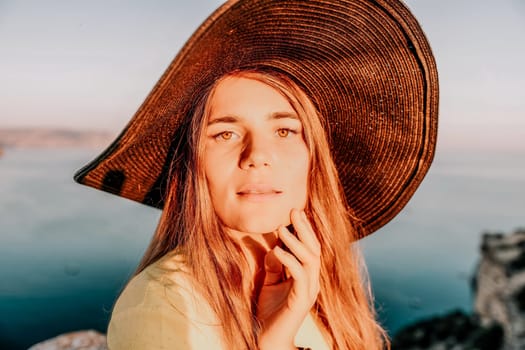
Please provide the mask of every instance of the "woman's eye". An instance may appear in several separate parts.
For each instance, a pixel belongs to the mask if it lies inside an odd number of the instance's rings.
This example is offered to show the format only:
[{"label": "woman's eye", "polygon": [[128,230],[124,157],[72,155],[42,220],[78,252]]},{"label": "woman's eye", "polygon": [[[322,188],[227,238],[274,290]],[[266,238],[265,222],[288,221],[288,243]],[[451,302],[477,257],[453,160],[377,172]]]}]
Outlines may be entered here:
[{"label": "woman's eye", "polygon": [[220,133],[216,135],[215,134],[215,139],[219,140],[223,140],[225,141],[230,140],[234,137],[234,133],[231,131],[224,131]]},{"label": "woman's eye", "polygon": [[294,134],[297,133],[293,130],[286,128],[281,128],[277,130],[277,135],[280,137],[285,138],[289,136],[290,134]]}]

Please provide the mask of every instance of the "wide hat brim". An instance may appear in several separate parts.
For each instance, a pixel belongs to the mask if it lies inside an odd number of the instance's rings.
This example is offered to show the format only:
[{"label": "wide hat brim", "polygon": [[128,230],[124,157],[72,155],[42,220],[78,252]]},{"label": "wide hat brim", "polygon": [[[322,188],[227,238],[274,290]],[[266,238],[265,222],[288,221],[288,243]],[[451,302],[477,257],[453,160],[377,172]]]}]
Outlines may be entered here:
[{"label": "wide hat brim", "polygon": [[388,222],[404,207],[423,179],[433,159],[437,135],[438,85],[437,70],[431,50],[422,30],[410,11],[398,0],[318,0],[314,1],[280,0],[228,1],[217,10],[199,27],[176,57],[118,138],[98,157],[75,174],[77,182],[158,208],[163,208],[169,164],[173,156],[174,146],[179,140],[181,124],[199,91],[224,74],[237,69],[256,68],[270,69],[286,74],[302,87],[311,98],[324,120],[334,158],[348,203],[363,228],[361,235],[370,234]]}]

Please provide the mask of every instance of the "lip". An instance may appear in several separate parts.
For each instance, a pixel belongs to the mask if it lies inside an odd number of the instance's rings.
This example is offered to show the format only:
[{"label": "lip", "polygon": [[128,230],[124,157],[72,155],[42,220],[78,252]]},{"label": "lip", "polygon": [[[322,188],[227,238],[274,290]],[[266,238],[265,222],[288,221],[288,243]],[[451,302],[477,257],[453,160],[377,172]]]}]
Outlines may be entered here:
[{"label": "lip", "polygon": [[243,199],[254,202],[259,202],[272,199],[281,195],[283,191],[270,184],[247,184],[240,187],[236,194]]}]

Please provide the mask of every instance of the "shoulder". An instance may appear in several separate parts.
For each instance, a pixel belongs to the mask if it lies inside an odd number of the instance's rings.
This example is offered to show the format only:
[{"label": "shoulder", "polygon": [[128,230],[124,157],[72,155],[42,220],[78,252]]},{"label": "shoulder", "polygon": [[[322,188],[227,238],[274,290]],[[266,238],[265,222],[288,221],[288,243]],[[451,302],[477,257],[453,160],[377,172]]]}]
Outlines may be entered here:
[{"label": "shoulder", "polygon": [[111,350],[126,349],[146,349],[159,348],[182,349],[198,349],[218,345],[220,341],[220,329],[217,321],[209,305],[200,295],[196,289],[191,275],[186,268],[182,256],[174,254],[168,254],[149,266],[130,281],[118,299],[113,310],[108,330],[108,345]]},{"label": "shoulder", "polygon": [[188,297],[196,296],[191,274],[187,270],[182,256],[173,253],[169,253],[162,257],[157,261],[146,268],[130,280],[120,295],[113,309],[113,316],[137,307],[155,309],[166,306],[166,303],[175,306],[182,306],[192,300]]}]

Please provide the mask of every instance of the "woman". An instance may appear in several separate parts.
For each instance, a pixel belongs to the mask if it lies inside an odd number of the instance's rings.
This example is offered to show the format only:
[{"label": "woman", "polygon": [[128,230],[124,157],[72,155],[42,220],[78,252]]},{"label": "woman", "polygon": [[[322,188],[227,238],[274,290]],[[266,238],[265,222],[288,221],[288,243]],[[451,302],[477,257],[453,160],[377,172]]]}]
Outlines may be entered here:
[{"label": "woman", "polygon": [[437,108],[437,79],[433,58],[421,30],[407,9],[396,1],[230,1],[214,13],[189,40],[123,133],[106,152],[76,175],[77,181],[163,209],[159,225],[136,273],[116,302],[108,332],[109,349],[196,349],[217,347],[227,349],[292,349],[300,346],[315,349],[380,349],[389,345],[384,332],[374,318],[373,305],[358,249],[351,243],[387,223],[406,203],[430,166],[435,143]]}]

